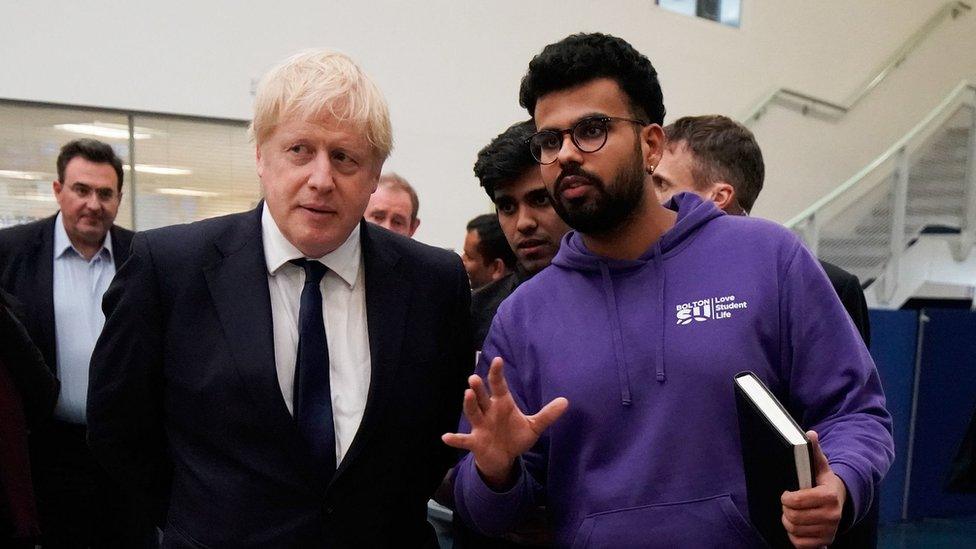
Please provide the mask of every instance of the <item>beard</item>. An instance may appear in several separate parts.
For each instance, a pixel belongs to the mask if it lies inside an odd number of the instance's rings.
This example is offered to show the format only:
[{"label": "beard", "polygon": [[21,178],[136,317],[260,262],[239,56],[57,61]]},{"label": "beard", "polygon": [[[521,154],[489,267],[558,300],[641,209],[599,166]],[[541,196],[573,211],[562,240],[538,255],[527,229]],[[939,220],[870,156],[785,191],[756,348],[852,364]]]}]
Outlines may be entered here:
[{"label": "beard", "polygon": [[[640,157],[635,155],[635,161],[618,175],[614,184],[610,188],[598,177],[573,164],[564,169],[556,180],[551,198],[552,205],[557,214],[572,228],[583,234],[604,234],[614,231],[631,219],[642,205],[645,197],[645,173]],[[563,179],[568,176],[578,176],[586,179],[596,196],[584,196],[572,199],[562,198]]]}]

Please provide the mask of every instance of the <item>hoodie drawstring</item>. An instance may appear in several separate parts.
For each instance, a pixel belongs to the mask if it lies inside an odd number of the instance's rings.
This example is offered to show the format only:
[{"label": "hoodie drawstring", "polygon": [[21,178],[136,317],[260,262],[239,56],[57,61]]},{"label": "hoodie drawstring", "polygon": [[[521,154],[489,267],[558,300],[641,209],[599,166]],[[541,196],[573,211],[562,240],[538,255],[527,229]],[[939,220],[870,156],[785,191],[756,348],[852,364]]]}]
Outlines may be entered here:
[{"label": "hoodie drawstring", "polygon": [[630,406],[632,401],[629,374],[626,362],[622,333],[617,305],[608,266],[602,260],[599,264],[603,284],[604,294],[608,309],[611,335],[618,373],[618,379],[621,395],[621,402],[623,406]]},{"label": "hoodie drawstring", "polygon": [[665,303],[666,272],[664,268],[660,240],[654,245],[653,258],[657,274],[654,278],[658,285],[658,293],[657,306],[659,310],[661,322],[659,327],[660,343],[656,359],[656,378],[659,383],[663,383],[666,380],[664,356],[665,352],[665,332],[668,321]]}]

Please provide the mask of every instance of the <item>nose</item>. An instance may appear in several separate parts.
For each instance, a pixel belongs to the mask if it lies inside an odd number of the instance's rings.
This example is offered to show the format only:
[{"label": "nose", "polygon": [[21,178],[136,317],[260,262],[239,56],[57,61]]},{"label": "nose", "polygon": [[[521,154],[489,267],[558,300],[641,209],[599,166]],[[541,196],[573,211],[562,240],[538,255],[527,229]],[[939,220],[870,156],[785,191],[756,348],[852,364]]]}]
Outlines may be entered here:
[{"label": "nose", "polygon": [[537,222],[534,216],[530,213],[529,208],[522,207],[524,208],[520,208],[517,220],[516,229],[521,233],[527,235],[532,234],[537,227]]},{"label": "nose", "polygon": [[327,154],[322,153],[317,155],[308,165],[310,170],[307,180],[307,184],[312,187],[319,190],[331,190],[334,186],[334,181],[332,175],[332,166]]},{"label": "nose", "polygon": [[560,149],[557,155],[557,162],[562,166],[568,165],[570,163],[582,164],[582,153],[576,145],[571,136],[571,132],[568,132],[563,135],[563,141]]},{"label": "nose", "polygon": [[97,212],[102,209],[102,203],[99,198],[96,192],[92,191],[89,194],[86,200],[86,206],[89,210]]}]

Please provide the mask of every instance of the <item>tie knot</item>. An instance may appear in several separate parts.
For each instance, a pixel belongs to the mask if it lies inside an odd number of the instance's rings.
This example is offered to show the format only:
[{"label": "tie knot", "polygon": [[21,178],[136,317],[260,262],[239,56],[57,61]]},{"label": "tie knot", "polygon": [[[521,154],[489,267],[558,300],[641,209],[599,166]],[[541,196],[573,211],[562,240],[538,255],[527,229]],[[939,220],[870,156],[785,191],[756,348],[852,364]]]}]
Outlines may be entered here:
[{"label": "tie knot", "polygon": [[327,272],[328,268],[320,262],[316,260],[300,259],[296,259],[289,262],[304,269],[306,276],[305,284],[310,283],[318,284]]}]

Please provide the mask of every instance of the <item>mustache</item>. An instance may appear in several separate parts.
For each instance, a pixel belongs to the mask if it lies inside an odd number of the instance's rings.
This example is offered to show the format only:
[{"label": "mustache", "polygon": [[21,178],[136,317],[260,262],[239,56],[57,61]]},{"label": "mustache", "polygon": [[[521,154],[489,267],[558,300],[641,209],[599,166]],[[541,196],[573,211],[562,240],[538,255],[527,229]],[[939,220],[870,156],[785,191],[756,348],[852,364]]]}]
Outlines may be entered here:
[{"label": "mustache", "polygon": [[576,164],[571,164],[562,170],[556,180],[554,186],[554,194],[559,195],[563,189],[563,182],[566,177],[575,176],[583,178],[587,180],[589,184],[601,189],[604,187],[603,182],[599,177],[586,171]]}]

